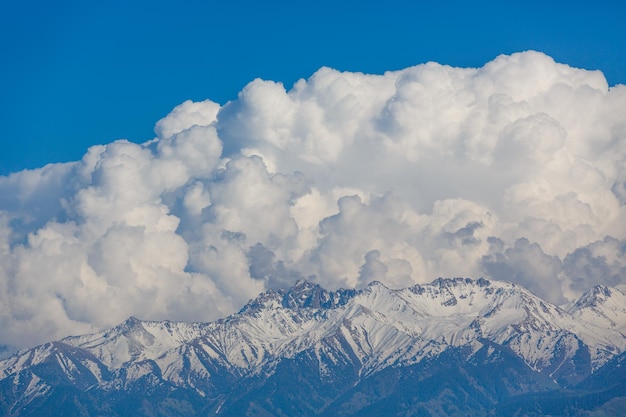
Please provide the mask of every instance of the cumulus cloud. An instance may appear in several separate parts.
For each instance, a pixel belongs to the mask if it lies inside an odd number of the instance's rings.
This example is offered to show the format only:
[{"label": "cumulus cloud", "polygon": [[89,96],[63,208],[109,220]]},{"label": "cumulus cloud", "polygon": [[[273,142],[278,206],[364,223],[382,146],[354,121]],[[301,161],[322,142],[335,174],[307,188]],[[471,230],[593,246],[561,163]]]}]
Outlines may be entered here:
[{"label": "cumulus cloud", "polygon": [[564,272],[569,279],[568,283],[572,290],[577,291],[583,291],[591,286],[601,284],[605,285],[616,286],[624,283],[626,275],[626,241],[620,241],[608,236],[602,240],[591,243],[583,247],[577,249],[567,255],[564,260]]},{"label": "cumulus cloud", "polygon": [[429,281],[439,276],[481,276],[518,282],[554,302],[564,302],[595,284],[626,285],[626,85],[608,86],[601,72],[572,68],[536,51],[498,57],[480,68],[455,68],[433,62],[379,75],[342,72],[325,67],[288,89],[278,82],[256,79],[242,89],[237,99],[222,106],[211,101],[184,102],[155,124],[155,138],[139,145],[122,140],[90,148],[80,161],[19,172],[0,179],[0,343],[22,346],[114,325],[132,314],[145,319],[212,320],[232,312],[263,289],[285,287],[304,277],[329,287],[362,286],[376,279],[394,288]]},{"label": "cumulus cloud", "polygon": [[491,246],[491,252],[484,256],[481,261],[483,268],[488,275],[496,279],[516,282],[537,293],[555,302],[564,302],[561,289],[558,283],[557,278],[562,268],[562,263],[558,257],[546,254],[538,244],[529,242],[527,238],[521,238],[515,241],[514,245],[505,249],[504,244],[500,239],[493,237],[489,239]]}]

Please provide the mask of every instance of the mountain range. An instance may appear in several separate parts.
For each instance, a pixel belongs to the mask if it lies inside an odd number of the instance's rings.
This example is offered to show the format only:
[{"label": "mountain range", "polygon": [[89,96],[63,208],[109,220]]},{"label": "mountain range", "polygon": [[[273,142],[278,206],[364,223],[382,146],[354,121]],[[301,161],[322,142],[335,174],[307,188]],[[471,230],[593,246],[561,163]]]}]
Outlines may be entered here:
[{"label": "mountain range", "polygon": [[483,279],[439,278],[430,284],[394,290],[374,281],[365,288],[330,291],[308,281],[299,281],[292,288],[265,291],[232,316],[210,323],[143,321],[133,317],[110,329],[87,335],[73,336],[20,351],[0,361],[0,415],[12,416],[354,416],[626,416],[626,295],[615,287],[595,286],[575,301],[562,306],[553,305],[517,284]]}]

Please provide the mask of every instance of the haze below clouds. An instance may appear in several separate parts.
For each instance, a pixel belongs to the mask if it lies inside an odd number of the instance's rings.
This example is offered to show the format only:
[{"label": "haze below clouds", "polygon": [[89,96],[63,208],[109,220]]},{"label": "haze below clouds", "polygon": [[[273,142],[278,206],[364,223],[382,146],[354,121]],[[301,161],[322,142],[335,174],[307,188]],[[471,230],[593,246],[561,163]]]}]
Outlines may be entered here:
[{"label": "haze below clouds", "polygon": [[243,87],[237,99],[222,106],[211,101],[183,102],[155,125],[156,138],[141,145],[122,140],[89,149],[80,161],[45,166],[0,178],[0,344],[23,346],[115,325],[132,315],[145,319],[209,321],[232,313],[264,289],[289,286],[300,278],[309,278],[328,288],[362,287],[375,278],[394,288],[429,282],[440,276],[484,277],[520,283],[557,305],[597,284],[626,285],[626,85],[609,86],[601,72],[572,68],[536,51],[498,56],[480,68],[456,68],[431,62],[378,76],[321,68],[308,79],[299,80],[288,92],[281,83],[258,79]]}]

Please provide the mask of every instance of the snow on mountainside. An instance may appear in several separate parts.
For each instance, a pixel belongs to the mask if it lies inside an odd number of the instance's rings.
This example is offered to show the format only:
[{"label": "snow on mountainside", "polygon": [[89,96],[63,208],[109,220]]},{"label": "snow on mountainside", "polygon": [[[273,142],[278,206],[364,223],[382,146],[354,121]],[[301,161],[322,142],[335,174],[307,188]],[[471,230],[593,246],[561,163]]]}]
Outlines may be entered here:
[{"label": "snow on mountainside", "polygon": [[591,347],[595,350],[595,355],[599,364],[604,363],[616,354],[624,350],[623,346],[626,335],[626,295],[618,289],[605,286],[595,286],[584,294],[576,301],[565,306],[564,307],[571,315],[579,327],[573,330]]},{"label": "snow on mountainside", "polygon": [[130,361],[154,359],[160,356],[163,352],[189,342],[202,335],[206,325],[199,323],[186,323],[165,321],[161,322],[143,321],[131,316],[123,323],[109,330],[93,334],[69,337],[62,340],[63,343],[87,350],[106,365],[114,369]]},{"label": "snow on mountainside", "polygon": [[626,333],[626,295],[618,289],[605,286],[595,286],[584,294],[576,301],[565,306],[568,312],[572,314],[577,320],[588,323],[600,328],[608,328],[613,329],[622,333]]},{"label": "snow on mountainside", "polygon": [[[46,395],[54,386],[43,374],[57,373],[70,383],[87,389],[120,390],[139,384],[155,387],[165,383],[169,386],[188,388],[205,398],[221,398],[232,384],[252,378],[258,381],[272,377],[282,362],[305,354],[314,359],[319,376],[331,375],[336,367],[352,367],[362,379],[391,367],[408,367],[437,357],[450,349],[462,349],[469,361],[473,355],[497,354],[496,350],[510,352],[535,372],[566,386],[579,382],[626,349],[626,295],[615,288],[595,287],[574,302],[560,308],[542,300],[519,285],[482,279],[439,279],[429,284],[394,290],[375,281],[363,290],[328,291],[311,282],[301,281],[288,290],[269,290],[250,302],[234,315],[212,323],[187,323],[142,321],[132,317],[114,328],[94,334],[70,337],[21,352],[0,362],[0,380],[11,380],[22,387],[22,397]],[[38,371],[44,365],[47,373]]]}]

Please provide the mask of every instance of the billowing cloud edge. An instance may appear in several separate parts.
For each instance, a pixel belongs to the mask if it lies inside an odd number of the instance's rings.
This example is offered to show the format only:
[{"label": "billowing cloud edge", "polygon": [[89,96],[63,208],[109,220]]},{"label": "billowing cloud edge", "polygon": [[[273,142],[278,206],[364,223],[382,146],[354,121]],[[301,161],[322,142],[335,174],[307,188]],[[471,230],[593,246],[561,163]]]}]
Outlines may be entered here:
[{"label": "billowing cloud edge", "polygon": [[595,284],[626,285],[626,86],[609,87],[602,73],[569,67],[539,52],[502,55],[480,68],[456,68],[433,62],[379,75],[344,72],[325,67],[288,90],[280,83],[257,79],[248,84],[234,101],[221,106],[211,101],[183,102],[155,125],[155,138],[141,145],[122,140],[90,148],[80,161],[19,172],[0,179],[0,344],[26,346],[67,335],[102,329],[133,315],[147,319],[208,321],[229,314],[265,288],[284,287],[303,277],[330,287],[360,287],[375,279],[397,287],[430,281],[439,276],[481,276],[520,283],[552,302],[563,303]]}]

